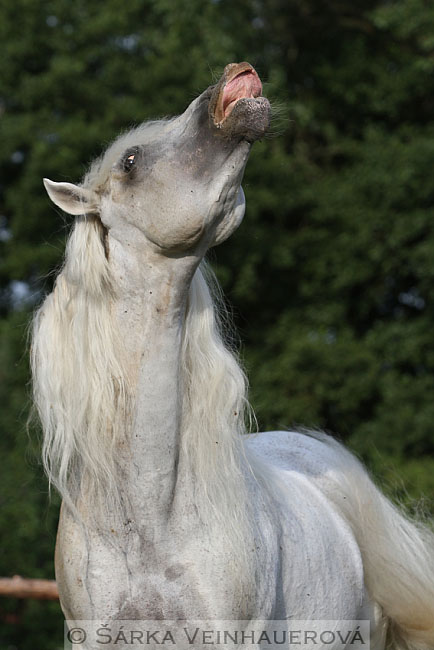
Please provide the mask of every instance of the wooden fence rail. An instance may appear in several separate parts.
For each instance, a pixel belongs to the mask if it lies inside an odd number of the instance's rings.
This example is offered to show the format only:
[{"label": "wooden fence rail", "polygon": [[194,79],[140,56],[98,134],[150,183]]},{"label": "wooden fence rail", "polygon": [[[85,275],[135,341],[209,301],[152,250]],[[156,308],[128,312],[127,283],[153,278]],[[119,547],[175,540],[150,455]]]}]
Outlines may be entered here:
[{"label": "wooden fence rail", "polygon": [[0,596],[6,596],[25,599],[29,598],[47,600],[57,600],[59,596],[56,581],[54,580],[32,579],[26,579],[20,576],[16,575],[11,578],[0,578]]}]

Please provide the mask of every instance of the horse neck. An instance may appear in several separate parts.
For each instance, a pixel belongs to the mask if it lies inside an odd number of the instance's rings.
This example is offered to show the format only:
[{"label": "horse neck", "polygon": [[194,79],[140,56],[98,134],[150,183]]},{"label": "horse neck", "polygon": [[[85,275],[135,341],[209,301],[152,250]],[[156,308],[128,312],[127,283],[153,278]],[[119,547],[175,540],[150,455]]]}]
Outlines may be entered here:
[{"label": "horse neck", "polygon": [[148,521],[156,521],[168,515],[174,496],[179,451],[182,398],[181,365],[181,343],[189,285],[200,259],[193,257],[169,258],[156,253],[147,245],[132,243],[126,245],[112,239],[109,243],[111,268],[117,295],[114,306],[114,316],[123,342],[125,367],[128,376],[132,398],[132,417],[128,452],[121,455],[122,468],[127,480],[128,497],[137,503]]}]

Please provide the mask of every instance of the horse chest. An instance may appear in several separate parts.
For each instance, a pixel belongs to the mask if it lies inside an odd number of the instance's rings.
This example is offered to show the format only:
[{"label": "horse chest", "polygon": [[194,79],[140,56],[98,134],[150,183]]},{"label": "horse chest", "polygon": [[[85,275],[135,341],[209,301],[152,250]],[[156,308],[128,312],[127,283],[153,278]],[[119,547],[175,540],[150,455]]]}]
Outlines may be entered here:
[{"label": "horse chest", "polygon": [[104,534],[88,531],[84,534],[82,527],[67,516],[62,516],[58,537],[56,571],[62,590],[61,598],[66,617],[74,619],[124,619],[133,620],[214,619],[237,620],[266,617],[272,614],[274,595],[276,588],[276,564],[274,555],[259,539],[244,560],[244,567],[248,563],[248,570],[240,572],[237,558],[230,556],[223,540],[215,540],[211,548],[206,533],[192,529],[189,535],[169,536],[163,541],[150,539],[131,529],[127,534],[114,530]]}]

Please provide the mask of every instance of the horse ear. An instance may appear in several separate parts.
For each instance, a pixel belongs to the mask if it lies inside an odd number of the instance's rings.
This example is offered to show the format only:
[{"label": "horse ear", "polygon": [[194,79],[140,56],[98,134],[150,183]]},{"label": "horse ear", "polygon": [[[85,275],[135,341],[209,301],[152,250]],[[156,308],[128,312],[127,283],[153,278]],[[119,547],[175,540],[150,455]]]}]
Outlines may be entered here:
[{"label": "horse ear", "polygon": [[91,190],[66,182],[54,182],[44,177],[43,181],[45,188],[51,200],[66,213],[73,215],[81,215],[90,213],[95,214],[99,214],[99,202],[97,194]]}]

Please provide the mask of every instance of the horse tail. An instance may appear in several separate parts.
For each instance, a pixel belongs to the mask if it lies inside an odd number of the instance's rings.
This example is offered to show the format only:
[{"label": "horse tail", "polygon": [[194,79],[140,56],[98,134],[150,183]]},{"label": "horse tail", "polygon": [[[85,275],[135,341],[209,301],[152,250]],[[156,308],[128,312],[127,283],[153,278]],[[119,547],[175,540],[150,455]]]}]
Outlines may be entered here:
[{"label": "horse tail", "polygon": [[321,477],[316,478],[321,488],[349,524],[360,548],[363,561],[366,587],[371,597],[381,608],[388,626],[386,647],[395,650],[434,650],[434,533],[429,522],[407,516],[387,499],[374,484],[365,468],[347,449],[325,434],[308,433],[328,446],[327,461],[331,470]]}]

